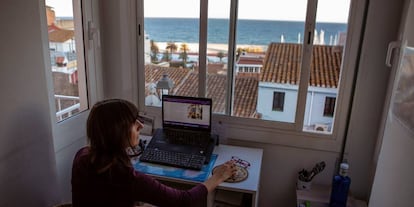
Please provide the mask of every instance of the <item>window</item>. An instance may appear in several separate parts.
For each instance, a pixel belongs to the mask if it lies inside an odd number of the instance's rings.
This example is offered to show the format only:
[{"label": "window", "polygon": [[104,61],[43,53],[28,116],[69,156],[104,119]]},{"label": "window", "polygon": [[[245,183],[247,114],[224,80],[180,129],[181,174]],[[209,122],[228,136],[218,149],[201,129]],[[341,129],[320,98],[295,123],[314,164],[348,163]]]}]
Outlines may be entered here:
[{"label": "window", "polygon": [[[145,84],[145,106],[160,106],[157,83],[163,75],[167,74],[174,84],[168,93],[177,95],[211,97],[214,104],[213,113],[224,114],[235,118],[249,118],[247,122],[260,126],[264,123],[301,132],[315,132],[315,123],[324,123],[328,125],[331,134],[333,129],[336,100],[331,103],[332,115],[326,116],[322,113],[324,97],[328,96],[336,98],[341,95],[339,82],[344,72],[352,71],[352,69],[342,70],[348,65],[343,63],[347,47],[355,46],[358,42],[346,46],[351,0],[343,0],[332,2],[328,0],[318,0],[271,1],[261,0],[254,1],[242,0],[225,1],[215,0],[202,1],[180,0],[173,1],[153,0],[144,0],[145,4],[143,21],[145,34]],[[179,8],[163,10],[157,6],[162,5],[168,8]],[[349,97],[340,100],[346,102]],[[185,12],[177,12],[185,8]],[[177,46],[169,45],[173,43]]]},{"label": "window", "polygon": [[[144,0],[144,35],[145,55],[144,59],[145,65],[145,106],[161,106],[161,96],[167,89],[169,94],[196,96],[198,95],[199,79],[198,75],[200,70],[199,58],[197,54],[199,50],[199,26],[200,2],[192,0],[166,1],[159,0]],[[160,88],[158,82],[163,77],[171,79],[172,83],[169,88]],[[171,8],[171,10],[162,10],[159,5],[163,5],[164,8]],[[181,9],[184,12],[176,12]],[[178,10],[172,9],[177,8]]]},{"label": "window", "polygon": [[275,111],[283,111],[284,103],[284,99],[285,93],[281,92],[274,92],[273,97],[273,105],[272,110]]},{"label": "window", "polygon": [[334,111],[336,98],[332,97],[326,97],[325,99],[325,103],[323,115],[325,116],[332,117],[334,115]]},{"label": "window", "polygon": [[56,120],[61,121],[87,109],[88,107],[85,71],[85,61],[84,54],[83,35],[82,14],[81,9],[80,0],[46,0],[46,13],[48,28],[49,47],[52,76],[53,76],[54,95],[56,107]]},{"label": "window", "polygon": [[[335,97],[338,95],[339,83],[342,67],[342,60],[344,56],[345,46],[347,37],[348,17],[350,2],[347,0],[336,1],[324,0],[318,0],[316,7],[317,7],[315,32],[313,38],[313,45],[310,60],[311,64],[309,70],[309,80],[306,97],[307,98],[305,115],[303,130],[314,130],[313,124],[324,122],[331,129],[334,122]],[[323,107],[319,103],[323,101],[326,95],[331,95],[336,96],[327,101],[326,99],[323,115],[320,113],[312,113],[312,111],[317,111],[319,107]],[[331,19],[323,15],[331,13],[333,18]],[[327,104],[329,104],[327,110]]]}]

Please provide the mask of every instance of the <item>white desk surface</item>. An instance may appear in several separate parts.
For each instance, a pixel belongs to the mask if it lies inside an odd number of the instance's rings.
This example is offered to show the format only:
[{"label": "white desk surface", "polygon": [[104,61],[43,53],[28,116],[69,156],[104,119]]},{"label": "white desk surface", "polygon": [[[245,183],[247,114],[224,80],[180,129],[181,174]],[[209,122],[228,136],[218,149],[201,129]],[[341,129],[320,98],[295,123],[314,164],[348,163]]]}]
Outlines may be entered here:
[{"label": "white desk surface", "polygon": [[[251,165],[248,169],[249,174],[246,180],[236,183],[225,183],[220,184],[217,188],[226,190],[226,189],[234,191],[242,192],[255,193],[259,191],[260,175],[261,167],[262,163],[263,149],[242,147],[237,146],[225,145],[221,144],[215,147],[213,153],[218,155],[217,159],[214,165],[215,166],[222,164],[231,159],[232,156],[236,156],[244,160],[248,161]],[[193,183],[193,181],[186,181],[179,179],[165,177],[166,180],[181,182]],[[152,138],[149,136],[140,135],[140,139],[147,140],[149,141]],[[154,176],[160,178],[164,178],[161,176]]]},{"label": "white desk surface", "polygon": [[222,144],[215,147],[213,153],[218,155],[215,165],[216,166],[226,162],[226,161],[230,160],[232,156],[236,156],[244,160],[248,161],[251,165],[248,169],[249,174],[246,180],[236,183],[223,183],[217,188],[225,189],[229,189],[236,190],[242,192],[256,192],[259,190],[260,174],[262,162],[263,151],[262,149],[241,147],[228,145],[222,145]]}]

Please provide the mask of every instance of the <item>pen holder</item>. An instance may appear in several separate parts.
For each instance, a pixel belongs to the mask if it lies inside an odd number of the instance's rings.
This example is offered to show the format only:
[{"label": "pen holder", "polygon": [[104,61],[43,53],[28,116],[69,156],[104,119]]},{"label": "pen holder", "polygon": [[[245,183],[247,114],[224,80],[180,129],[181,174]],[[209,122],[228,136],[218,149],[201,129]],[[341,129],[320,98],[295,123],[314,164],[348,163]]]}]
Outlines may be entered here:
[{"label": "pen holder", "polygon": [[311,188],[311,186],[312,182],[310,181],[303,181],[299,179],[297,181],[297,189],[300,190],[310,190]]}]

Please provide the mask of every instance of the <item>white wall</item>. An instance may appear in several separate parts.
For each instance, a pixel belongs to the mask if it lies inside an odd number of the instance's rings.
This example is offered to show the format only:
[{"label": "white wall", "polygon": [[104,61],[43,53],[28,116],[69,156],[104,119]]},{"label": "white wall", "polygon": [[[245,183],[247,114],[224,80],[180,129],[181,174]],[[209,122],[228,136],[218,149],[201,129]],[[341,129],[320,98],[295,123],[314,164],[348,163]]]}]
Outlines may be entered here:
[{"label": "white wall", "polygon": [[324,116],[324,109],[325,105],[326,97],[337,97],[337,93],[333,93],[318,91],[314,91],[310,90],[309,92],[308,90],[307,97],[306,106],[304,118],[304,125],[325,124],[331,125],[333,121],[333,117],[328,116]]},{"label": "white wall", "polygon": [[1,27],[0,36],[0,92],[1,96],[0,121],[0,206],[22,206],[41,207],[50,206],[59,200],[59,193],[56,175],[56,169],[52,137],[52,128],[45,70],[45,61],[50,58],[43,56],[43,51],[47,44],[43,45],[42,40],[40,12],[44,12],[39,6],[40,1],[10,0],[2,0],[0,10],[0,23]]},{"label": "white wall", "polygon": [[[275,120],[285,122],[293,123],[295,118],[296,105],[298,96],[297,89],[298,89],[296,85],[283,84],[265,83],[259,83],[258,96],[257,111],[263,115],[263,119],[268,120]],[[333,120],[333,117],[328,117],[323,115],[325,103],[326,96],[333,97],[337,97],[337,89],[309,87],[307,95],[304,121],[305,121],[304,125],[325,124],[332,124]],[[274,92],[285,92],[284,107],[284,111],[272,111],[272,106],[273,102]]]},{"label": "white wall", "polygon": [[101,38],[103,50],[104,86],[104,97],[107,98],[115,98],[113,97],[123,98],[131,101],[137,103],[138,96],[137,87],[137,65],[135,57],[136,57],[136,40],[137,34],[134,26],[136,21],[135,13],[131,13],[135,10],[135,4],[131,0],[121,2],[110,0],[102,0],[101,13],[101,26],[102,24]]},{"label": "white wall", "polygon": [[403,127],[396,120],[392,120],[386,127],[375,175],[375,179],[373,184],[372,193],[370,199],[370,206],[377,207],[386,207],[390,206],[407,207],[413,206],[412,198],[414,194],[414,169],[413,165],[414,153],[414,135],[408,129]]},{"label": "white wall", "polygon": [[367,22],[358,71],[355,94],[351,114],[346,146],[347,155],[345,157],[350,163],[350,170],[349,174],[352,179],[351,189],[356,196],[368,199],[370,194],[370,186],[372,185],[373,173],[375,169],[373,165],[373,156],[384,105],[385,96],[387,89],[388,81],[391,69],[385,66],[385,60],[388,43],[396,39],[400,20],[402,1],[375,0],[371,0],[369,4],[369,10],[367,16]]},{"label": "white wall", "polygon": [[[259,83],[258,93],[257,112],[263,115],[262,119],[269,120],[278,120],[282,122],[286,122],[293,123],[295,118],[296,104],[286,104],[289,103],[297,103],[297,91],[298,87],[295,85],[280,84],[268,83],[264,83]],[[285,92],[284,102],[284,106],[283,111],[272,111],[273,103],[274,92]]]},{"label": "white wall", "polygon": [[[0,206],[49,206],[60,199],[56,178],[55,159],[53,148],[49,105],[44,61],[49,57],[43,57],[41,40],[40,19],[39,1],[7,0],[2,2],[0,17],[0,25],[8,30],[0,32],[2,49],[0,53],[0,85],[2,97],[0,127]],[[352,179],[351,190],[357,197],[368,199],[372,176],[372,157],[389,73],[384,65],[387,43],[395,38],[401,4],[397,1],[371,0],[359,69],[358,77],[347,142],[347,158],[351,164],[350,175]],[[334,171],[334,164],[340,153],[336,148],[330,151],[318,150],[318,146],[309,145],[309,148],[292,147],[285,144],[268,144],[243,140],[253,135],[269,138],[276,137],[303,140],[284,133],[257,133],[253,130],[234,127],[224,128],[218,129],[225,141],[232,144],[264,148],[264,156],[260,187],[259,203],[260,207],[275,206],[294,206],[295,184],[297,173],[301,168],[311,168],[317,162],[324,160],[327,164],[326,170],[315,178],[315,182],[329,184]],[[123,34],[114,34],[118,29],[128,27],[124,20],[130,18],[129,13],[121,12],[121,5],[116,1],[103,1],[103,13],[104,19],[103,46],[105,50],[105,96],[114,96],[130,98],[136,95],[131,77],[135,77],[134,71],[124,72],[117,69],[133,68],[130,57],[134,55],[125,41],[133,37]],[[62,158],[56,158],[63,162],[70,162],[65,157],[65,151],[61,151]],[[121,50],[120,45],[128,51]],[[70,190],[66,188],[66,195]],[[66,167],[72,163],[66,163]],[[67,175],[68,170],[64,170]]]}]

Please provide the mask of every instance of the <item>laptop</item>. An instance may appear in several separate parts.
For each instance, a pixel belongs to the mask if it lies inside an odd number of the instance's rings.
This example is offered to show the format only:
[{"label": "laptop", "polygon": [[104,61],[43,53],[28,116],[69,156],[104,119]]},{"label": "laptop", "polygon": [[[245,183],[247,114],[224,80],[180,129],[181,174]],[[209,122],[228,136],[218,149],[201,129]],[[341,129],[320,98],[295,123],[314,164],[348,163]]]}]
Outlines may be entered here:
[{"label": "laptop", "polygon": [[162,100],[162,124],[163,128],[156,129],[151,140],[145,149],[140,159],[140,161],[157,163],[191,169],[200,169],[205,164],[209,163],[214,146],[218,143],[218,136],[211,133],[212,99],[208,98],[191,97],[170,95],[163,95]]}]

